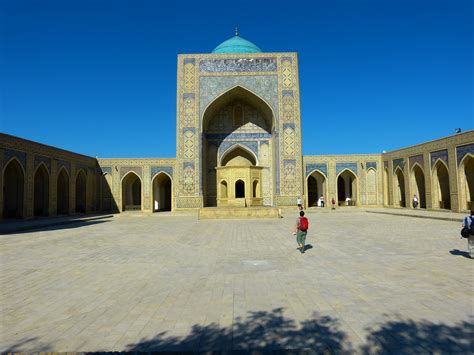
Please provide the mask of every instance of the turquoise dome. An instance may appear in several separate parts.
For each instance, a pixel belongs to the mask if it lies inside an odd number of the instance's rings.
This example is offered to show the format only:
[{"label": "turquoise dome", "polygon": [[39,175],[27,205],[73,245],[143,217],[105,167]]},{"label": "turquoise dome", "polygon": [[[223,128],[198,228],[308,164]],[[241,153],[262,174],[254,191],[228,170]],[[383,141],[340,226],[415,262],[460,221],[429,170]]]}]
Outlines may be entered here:
[{"label": "turquoise dome", "polygon": [[236,34],[235,36],[223,42],[214,49],[212,53],[220,54],[225,53],[262,53],[261,49],[251,42],[243,38]]}]

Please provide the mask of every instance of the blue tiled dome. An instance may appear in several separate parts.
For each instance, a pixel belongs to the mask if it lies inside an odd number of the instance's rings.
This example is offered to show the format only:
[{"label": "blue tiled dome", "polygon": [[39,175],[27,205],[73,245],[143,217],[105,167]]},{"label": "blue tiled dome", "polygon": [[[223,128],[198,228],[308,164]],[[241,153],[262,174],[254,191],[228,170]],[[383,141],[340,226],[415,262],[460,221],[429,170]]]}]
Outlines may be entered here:
[{"label": "blue tiled dome", "polygon": [[217,54],[226,53],[262,53],[261,49],[256,46],[256,45],[249,41],[244,39],[238,35],[235,36],[223,42],[215,48],[212,52]]}]

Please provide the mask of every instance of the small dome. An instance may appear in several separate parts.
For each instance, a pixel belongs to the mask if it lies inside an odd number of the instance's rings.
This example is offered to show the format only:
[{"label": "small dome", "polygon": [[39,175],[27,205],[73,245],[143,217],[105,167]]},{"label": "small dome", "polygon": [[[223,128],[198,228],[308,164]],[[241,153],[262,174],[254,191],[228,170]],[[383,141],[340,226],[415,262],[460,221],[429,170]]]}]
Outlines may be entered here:
[{"label": "small dome", "polygon": [[261,49],[251,42],[243,38],[236,34],[235,36],[223,42],[215,48],[212,52],[217,54],[228,53],[262,53]]}]

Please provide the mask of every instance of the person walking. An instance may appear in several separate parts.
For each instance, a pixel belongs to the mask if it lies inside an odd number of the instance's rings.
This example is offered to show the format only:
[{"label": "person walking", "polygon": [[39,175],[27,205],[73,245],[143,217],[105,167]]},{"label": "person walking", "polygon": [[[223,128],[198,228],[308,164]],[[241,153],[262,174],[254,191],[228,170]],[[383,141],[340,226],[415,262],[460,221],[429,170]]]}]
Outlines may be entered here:
[{"label": "person walking", "polygon": [[463,223],[463,228],[467,229],[469,231],[468,242],[468,249],[469,255],[471,259],[474,259],[474,210],[470,210],[470,216],[466,216]]},{"label": "person walking", "polygon": [[335,210],[336,206],[336,201],[334,197],[333,196],[331,202],[332,206],[332,210]]},{"label": "person walking", "polygon": [[324,208],[325,206],[325,202],[324,197],[325,196],[321,195],[320,200],[320,207]]},{"label": "person walking", "polygon": [[298,245],[298,249],[302,254],[305,253],[305,243],[307,232],[309,225],[308,219],[304,216],[304,211],[300,211],[300,216],[297,218],[295,228],[293,235],[296,235],[296,237]]},{"label": "person walking", "polygon": [[417,195],[415,194],[413,198],[413,208],[415,208],[416,209],[419,203],[419,201]]},{"label": "person walking", "polygon": [[301,211],[302,209],[302,201],[301,197],[298,197],[297,200],[297,205],[299,210]]}]

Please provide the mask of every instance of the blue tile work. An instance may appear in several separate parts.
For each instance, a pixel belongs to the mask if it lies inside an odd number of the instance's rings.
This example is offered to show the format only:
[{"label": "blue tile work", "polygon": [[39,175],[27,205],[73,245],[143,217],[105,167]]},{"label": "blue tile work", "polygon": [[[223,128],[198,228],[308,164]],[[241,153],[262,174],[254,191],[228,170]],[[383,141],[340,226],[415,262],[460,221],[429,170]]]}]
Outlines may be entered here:
[{"label": "blue tile work", "polygon": [[457,159],[458,167],[459,165],[466,154],[470,154],[474,155],[474,143],[456,147]]},{"label": "blue tile work", "polygon": [[194,64],[195,64],[195,58],[185,58],[183,62],[185,64],[189,63]]},{"label": "blue tile work", "polygon": [[290,129],[291,127],[294,131],[295,127],[295,124],[293,123],[284,123],[283,126],[283,130],[284,130],[289,127]]},{"label": "blue tile work", "polygon": [[188,131],[192,131],[190,132],[195,133],[196,129],[193,127],[186,127],[182,129],[182,132],[185,133]]},{"label": "blue tile work", "polygon": [[405,163],[405,159],[404,158],[400,158],[398,159],[394,159],[393,162],[393,169],[394,173],[395,171],[398,166],[403,171]]},{"label": "blue tile work", "polygon": [[369,170],[370,168],[377,169],[377,162],[367,162],[366,165],[366,170]]},{"label": "blue tile work", "polygon": [[195,162],[183,162],[183,170],[188,167],[191,167],[193,170],[195,165],[194,163]]},{"label": "blue tile work", "polygon": [[420,155],[410,156],[409,159],[409,164],[411,170],[416,162],[417,163],[424,169],[424,159],[423,154],[418,154]]},{"label": "blue tile work", "polygon": [[384,169],[388,169],[388,161],[384,161]]},{"label": "blue tile work", "polygon": [[34,160],[34,169],[36,169],[37,168],[39,164],[44,163],[47,168],[48,172],[51,173],[51,159],[47,157],[39,155],[35,155]]},{"label": "blue tile work", "polygon": [[259,139],[264,138],[268,139],[272,137],[270,133],[229,133],[231,134],[223,133],[211,133],[204,136],[208,139],[216,140],[231,139]]},{"label": "blue tile work", "polygon": [[157,174],[161,172],[165,172],[166,173],[170,176],[172,177],[173,175],[173,168],[168,166],[152,166],[151,169],[151,178],[152,178]]},{"label": "blue tile work", "polygon": [[195,94],[193,93],[183,93],[183,99],[185,99],[189,98],[193,99],[195,98]]},{"label": "blue tile work", "polygon": [[201,59],[199,65],[201,72],[275,72],[277,69],[277,61],[275,57],[270,57],[266,58],[240,58],[218,59]]},{"label": "blue tile work", "polygon": [[327,178],[327,164],[325,163],[307,163],[306,166],[306,176],[309,176],[313,171],[318,170],[324,174]]},{"label": "blue tile work", "polygon": [[256,141],[224,141],[219,147],[219,159],[221,158],[223,153],[229,149],[231,147],[235,145],[240,145],[246,147],[256,154],[254,155],[258,156],[258,142]]},{"label": "blue tile work", "polygon": [[132,171],[133,172],[137,174],[141,179],[142,177],[142,167],[120,167],[120,176],[121,178],[125,175]]},{"label": "blue tile work", "polygon": [[278,92],[278,77],[274,75],[248,76],[245,75],[241,76],[204,76],[200,77],[200,101],[199,103],[200,107],[199,116],[201,122],[204,111],[208,106],[212,102],[218,97],[232,88],[239,86],[252,92],[264,100],[272,109],[275,116],[275,125],[278,126],[279,119]]},{"label": "blue tile work", "polygon": [[336,175],[339,175],[342,171],[346,169],[350,170],[356,175],[358,175],[358,167],[356,162],[351,162],[353,163],[336,163]]},{"label": "blue tile work", "polygon": [[112,175],[112,167],[106,166],[102,166],[104,167],[100,167],[101,171],[103,175],[107,174]]},{"label": "blue tile work", "polygon": [[70,177],[71,173],[71,166],[70,162],[61,160],[59,160],[57,164],[57,167],[58,171],[63,167],[65,168],[69,175]]},{"label": "blue tile work", "polygon": [[284,97],[289,96],[293,97],[294,96],[293,91],[294,90],[282,90],[282,96]]},{"label": "blue tile work", "polygon": [[292,63],[292,57],[283,57],[282,56],[281,61],[288,61]]},{"label": "blue tile work", "polygon": [[448,161],[448,150],[446,149],[442,149],[444,150],[441,150],[433,152],[430,153],[430,157],[431,167],[433,167],[438,159],[439,159],[446,163],[447,166],[449,166]]},{"label": "blue tile work", "polygon": [[4,160],[3,160],[5,164],[12,158],[15,157],[21,164],[24,170],[26,170],[26,152],[19,151],[11,149],[5,149],[4,152]]}]

